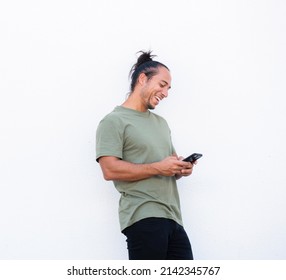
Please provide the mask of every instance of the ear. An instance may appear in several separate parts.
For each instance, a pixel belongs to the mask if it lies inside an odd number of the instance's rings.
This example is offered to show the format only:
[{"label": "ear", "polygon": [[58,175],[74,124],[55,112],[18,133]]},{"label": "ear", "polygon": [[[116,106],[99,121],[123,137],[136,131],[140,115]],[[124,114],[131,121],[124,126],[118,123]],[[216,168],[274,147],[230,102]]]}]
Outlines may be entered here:
[{"label": "ear", "polygon": [[146,77],[145,73],[141,73],[138,78],[138,82],[141,86],[145,84],[147,81],[147,75]]}]

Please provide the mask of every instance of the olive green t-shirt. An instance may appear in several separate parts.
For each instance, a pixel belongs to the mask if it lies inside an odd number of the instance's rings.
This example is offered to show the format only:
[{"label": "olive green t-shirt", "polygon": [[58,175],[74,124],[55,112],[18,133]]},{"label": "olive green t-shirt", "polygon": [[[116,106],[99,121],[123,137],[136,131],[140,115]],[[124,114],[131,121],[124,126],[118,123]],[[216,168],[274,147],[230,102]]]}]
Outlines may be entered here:
[{"label": "olive green t-shirt", "polygon": [[[96,160],[103,156],[113,156],[129,162],[140,164],[158,162],[171,155],[175,152],[172,143],[170,130],[166,121],[161,117],[149,111],[145,112],[141,112],[120,106],[117,106],[113,111],[102,119],[97,129],[96,138]],[[146,179],[133,182],[121,181],[114,181],[114,185],[121,195],[119,205],[119,217],[121,230],[144,218],[153,217],[170,218],[182,225],[179,196],[175,177],[158,176],[154,176]]]}]

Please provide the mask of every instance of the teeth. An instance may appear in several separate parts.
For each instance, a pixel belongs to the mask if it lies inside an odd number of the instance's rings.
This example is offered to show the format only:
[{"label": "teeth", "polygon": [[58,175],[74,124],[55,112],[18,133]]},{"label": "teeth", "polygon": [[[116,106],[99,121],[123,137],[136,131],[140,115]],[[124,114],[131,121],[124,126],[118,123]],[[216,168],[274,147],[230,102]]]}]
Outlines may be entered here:
[{"label": "teeth", "polygon": [[159,97],[155,96],[155,97],[158,101],[159,103],[161,101]]}]

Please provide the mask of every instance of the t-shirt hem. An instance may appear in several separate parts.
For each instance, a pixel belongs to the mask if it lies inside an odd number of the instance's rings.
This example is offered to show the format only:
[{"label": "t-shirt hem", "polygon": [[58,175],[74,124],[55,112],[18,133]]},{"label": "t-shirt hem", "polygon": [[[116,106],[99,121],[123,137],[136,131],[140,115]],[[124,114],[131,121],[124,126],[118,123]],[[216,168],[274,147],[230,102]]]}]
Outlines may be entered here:
[{"label": "t-shirt hem", "polygon": [[161,215],[155,216],[157,215],[153,215],[151,216],[147,216],[139,217],[136,219],[129,221],[130,222],[126,225],[121,225],[121,232],[122,232],[127,228],[131,226],[137,222],[139,222],[141,220],[148,218],[161,218],[170,219],[174,221],[180,225],[183,226],[183,224],[182,220],[179,219],[173,216],[167,215],[163,216],[165,215]]},{"label": "t-shirt hem", "polygon": [[118,154],[103,153],[96,155],[96,161],[98,162],[100,157],[107,156],[118,157],[116,158],[122,159],[122,155]]}]

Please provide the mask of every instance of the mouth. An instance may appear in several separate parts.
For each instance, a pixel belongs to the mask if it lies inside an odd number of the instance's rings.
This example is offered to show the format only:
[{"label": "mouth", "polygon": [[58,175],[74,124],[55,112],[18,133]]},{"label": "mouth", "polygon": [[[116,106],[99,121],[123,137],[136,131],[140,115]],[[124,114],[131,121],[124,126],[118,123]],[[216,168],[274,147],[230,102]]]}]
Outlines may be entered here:
[{"label": "mouth", "polygon": [[158,102],[158,103],[162,100],[157,96],[155,96],[155,98]]},{"label": "mouth", "polygon": [[163,98],[158,97],[160,96],[154,95],[150,101],[150,103],[149,103],[153,110],[160,102],[161,102]]}]

